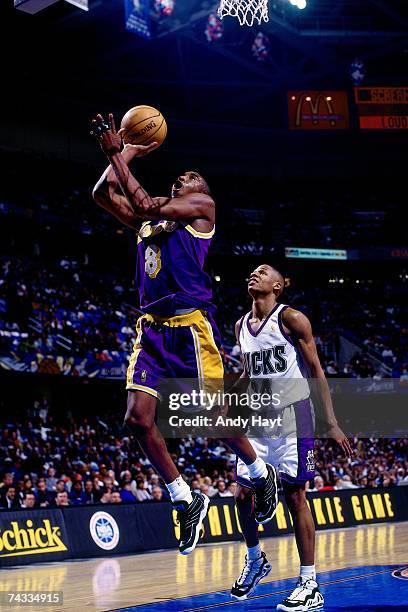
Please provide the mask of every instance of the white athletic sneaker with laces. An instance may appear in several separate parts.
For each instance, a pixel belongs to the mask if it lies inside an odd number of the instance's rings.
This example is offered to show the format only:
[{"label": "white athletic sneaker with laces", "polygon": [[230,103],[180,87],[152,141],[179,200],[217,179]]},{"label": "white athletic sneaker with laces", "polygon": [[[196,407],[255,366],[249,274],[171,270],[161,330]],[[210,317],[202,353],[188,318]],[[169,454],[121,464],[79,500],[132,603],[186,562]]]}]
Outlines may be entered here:
[{"label": "white athletic sneaker with laces", "polygon": [[295,589],[283,602],[277,605],[277,609],[286,612],[307,612],[310,610],[318,610],[324,608],[324,600],[323,596],[320,592],[318,583],[314,580],[310,579],[303,581],[299,579]]},{"label": "white athletic sneaker with laces", "polygon": [[245,560],[245,565],[239,577],[231,589],[231,597],[235,599],[243,601],[252,595],[260,580],[269,574],[273,566],[268,561],[264,552],[263,551],[258,559],[250,560],[246,555]]}]

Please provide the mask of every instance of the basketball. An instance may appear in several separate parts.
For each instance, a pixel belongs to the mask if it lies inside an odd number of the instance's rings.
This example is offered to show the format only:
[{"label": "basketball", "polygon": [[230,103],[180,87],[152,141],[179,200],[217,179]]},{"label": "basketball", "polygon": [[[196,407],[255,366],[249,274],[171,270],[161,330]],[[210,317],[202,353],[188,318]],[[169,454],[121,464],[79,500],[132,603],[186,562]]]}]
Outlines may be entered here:
[{"label": "basketball", "polygon": [[160,111],[150,106],[140,105],[131,108],[123,117],[121,123],[121,129],[123,129],[123,140],[125,144],[131,144],[148,145],[156,141],[160,147],[167,135],[167,125],[165,120]]}]

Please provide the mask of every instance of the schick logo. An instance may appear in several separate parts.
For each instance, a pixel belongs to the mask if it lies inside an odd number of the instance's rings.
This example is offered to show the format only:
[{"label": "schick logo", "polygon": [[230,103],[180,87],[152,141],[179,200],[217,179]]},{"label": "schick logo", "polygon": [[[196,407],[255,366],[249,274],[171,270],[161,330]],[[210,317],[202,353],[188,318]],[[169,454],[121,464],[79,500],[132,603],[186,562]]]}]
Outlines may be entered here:
[{"label": "schick logo", "polygon": [[34,528],[34,522],[30,519],[25,521],[25,527],[19,526],[19,522],[15,521],[11,521],[10,526],[12,528],[0,532],[0,557],[9,557],[22,555],[48,553],[66,551],[67,549],[61,538],[61,531],[59,526],[52,526],[49,519],[42,520],[42,526]]}]

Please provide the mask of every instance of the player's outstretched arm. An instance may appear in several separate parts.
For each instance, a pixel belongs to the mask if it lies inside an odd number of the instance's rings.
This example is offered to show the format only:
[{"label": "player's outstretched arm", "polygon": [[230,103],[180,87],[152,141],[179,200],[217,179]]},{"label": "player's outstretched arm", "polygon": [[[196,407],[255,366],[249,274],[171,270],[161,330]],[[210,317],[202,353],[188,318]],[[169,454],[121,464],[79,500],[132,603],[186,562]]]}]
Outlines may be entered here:
[{"label": "player's outstretched arm", "polygon": [[301,312],[291,308],[287,308],[282,315],[282,322],[296,342],[308,371],[311,382],[315,406],[326,430],[326,435],[330,438],[334,440],[340,445],[347,456],[351,456],[352,450],[349,440],[341,430],[338,424],[334,413],[332,401],[328,385],[318,354],[309,319]]},{"label": "player's outstretched arm", "polygon": [[[136,228],[140,222],[140,218],[136,215],[134,210],[123,193],[120,186],[115,172],[110,164],[104,172],[96,184],[93,190],[93,197],[95,202],[113,215],[126,225],[132,228]],[[130,163],[136,157],[143,157],[157,147],[157,142],[146,146],[142,145],[125,145],[121,152],[123,159],[126,164]],[[99,134],[97,130],[96,118],[93,122],[93,130],[91,134],[99,139]],[[115,132],[113,115],[109,114],[109,120],[110,124]],[[119,130],[118,136],[121,136]]]},{"label": "player's outstretched arm", "polygon": [[[107,156],[116,177],[117,182],[120,187],[125,198],[132,209],[136,218],[153,219],[191,219],[204,218],[214,222],[214,203],[211,197],[205,194],[193,193],[177,198],[152,198],[145,190],[131,172],[121,151],[121,136],[116,131],[113,115],[109,114],[109,124],[105,123],[102,115],[98,114],[94,120],[92,133],[98,140],[102,149]],[[157,144],[153,143],[151,147],[156,148]]]}]

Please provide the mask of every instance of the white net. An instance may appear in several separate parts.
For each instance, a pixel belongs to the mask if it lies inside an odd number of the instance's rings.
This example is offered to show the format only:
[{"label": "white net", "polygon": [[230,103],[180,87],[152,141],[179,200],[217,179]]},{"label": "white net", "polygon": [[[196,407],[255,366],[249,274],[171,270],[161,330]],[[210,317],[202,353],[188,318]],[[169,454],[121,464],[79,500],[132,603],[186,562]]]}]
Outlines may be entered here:
[{"label": "white net", "polygon": [[221,0],[218,10],[218,14],[221,19],[227,16],[238,18],[240,25],[252,26],[256,20],[260,25],[262,21],[269,22],[268,5],[268,0]]}]

